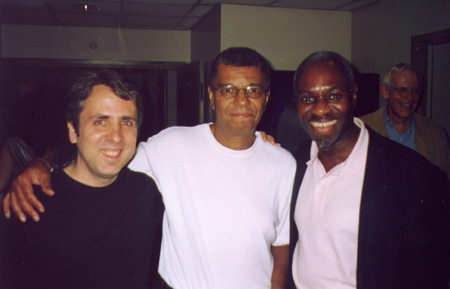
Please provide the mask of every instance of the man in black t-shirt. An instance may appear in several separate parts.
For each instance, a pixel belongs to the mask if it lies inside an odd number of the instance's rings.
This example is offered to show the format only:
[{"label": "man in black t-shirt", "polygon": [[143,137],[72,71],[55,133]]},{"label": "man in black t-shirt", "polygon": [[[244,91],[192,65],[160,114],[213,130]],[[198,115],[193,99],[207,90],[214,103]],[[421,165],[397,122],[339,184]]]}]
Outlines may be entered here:
[{"label": "man in black t-shirt", "polygon": [[164,210],[161,197],[153,180],[142,174],[123,169],[135,154],[137,134],[143,117],[142,96],[118,74],[112,71],[100,71],[84,73],[71,88],[67,101],[66,116],[70,142],[77,145],[78,152],[74,162],[61,170],[57,169],[52,174],[52,187],[56,193],[54,197],[47,197],[39,188],[35,188],[48,211],[39,223],[22,223],[17,220],[0,219],[0,288],[151,288],[150,281],[152,274],[156,274],[156,267],[151,267],[152,260],[159,256],[152,251],[154,237]]}]

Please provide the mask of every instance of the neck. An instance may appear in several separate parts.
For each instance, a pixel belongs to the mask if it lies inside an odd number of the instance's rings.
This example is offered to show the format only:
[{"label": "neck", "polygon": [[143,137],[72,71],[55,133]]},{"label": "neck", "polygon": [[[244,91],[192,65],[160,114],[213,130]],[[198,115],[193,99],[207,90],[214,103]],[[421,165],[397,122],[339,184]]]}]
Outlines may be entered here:
[{"label": "neck", "polygon": [[399,134],[402,134],[408,129],[411,122],[411,117],[406,118],[397,116],[387,107],[386,109],[387,115],[389,119],[392,123],[394,127]]},{"label": "neck", "polygon": [[71,178],[78,182],[88,186],[95,187],[105,187],[109,185],[114,182],[117,177],[118,176],[116,176],[112,178],[95,178],[88,176],[90,175],[82,172],[84,172],[86,168],[81,168],[78,164],[77,166],[77,161],[64,168],[63,171]]},{"label": "neck", "polygon": [[256,139],[255,130],[244,134],[229,134],[221,130],[218,130],[215,123],[210,125],[211,132],[217,141],[222,145],[230,149],[237,150],[244,150],[250,148],[254,143]]},{"label": "neck", "polygon": [[324,167],[326,172],[330,171],[332,168],[346,160],[352,151],[358,139],[360,131],[360,128],[353,124],[353,125],[341,138],[338,142],[327,148],[319,148],[318,157]]}]

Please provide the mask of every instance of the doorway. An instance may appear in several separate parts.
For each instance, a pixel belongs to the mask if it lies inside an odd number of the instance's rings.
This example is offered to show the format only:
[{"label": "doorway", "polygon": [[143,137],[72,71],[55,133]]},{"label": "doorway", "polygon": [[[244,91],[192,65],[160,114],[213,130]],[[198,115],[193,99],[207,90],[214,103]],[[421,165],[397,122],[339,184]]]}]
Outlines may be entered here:
[{"label": "doorway", "polygon": [[411,64],[417,68],[422,73],[424,81],[424,93],[422,101],[418,108],[418,112],[441,124],[446,130],[448,135],[450,131],[450,116],[447,111],[450,107],[450,99],[447,92],[450,91],[450,73],[447,71],[450,63],[450,29],[440,31],[411,37]]},{"label": "doorway", "polygon": [[[169,117],[171,113],[176,113],[176,108],[169,107],[168,96],[170,92],[167,87],[173,87],[173,77],[168,77],[180,63],[167,65],[131,62],[103,62],[99,63],[78,61],[6,59],[2,59],[0,63],[0,141],[14,134],[10,125],[10,120],[21,115],[13,115],[13,108],[17,100],[17,90],[21,82],[28,81],[36,83],[41,93],[46,98],[41,101],[46,101],[54,112],[58,114],[62,113],[63,109],[62,99],[76,76],[83,71],[109,68],[118,71],[137,87],[144,97],[144,117],[139,136],[137,141],[142,141],[164,129],[169,125]],[[57,120],[64,124],[62,132],[66,132],[64,118]]]}]

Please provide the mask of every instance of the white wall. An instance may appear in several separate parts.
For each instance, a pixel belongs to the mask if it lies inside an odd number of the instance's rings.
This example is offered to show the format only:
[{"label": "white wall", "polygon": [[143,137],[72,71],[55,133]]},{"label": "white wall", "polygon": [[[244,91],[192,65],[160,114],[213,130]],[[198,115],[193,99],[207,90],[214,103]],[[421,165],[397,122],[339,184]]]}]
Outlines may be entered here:
[{"label": "white wall", "polygon": [[[9,25],[1,25],[1,58],[40,58],[63,59],[104,60],[131,61],[151,61],[190,62],[190,31],[184,31],[136,30],[128,29],[96,28],[43,26]],[[97,48],[92,50],[89,46],[91,42],[97,42]]]},{"label": "white wall", "polygon": [[246,46],[255,49],[268,59],[276,70],[295,70],[301,61],[313,52],[320,50],[332,50],[351,60],[351,13],[344,12],[275,8],[234,5],[221,5],[221,50],[234,46]]},{"label": "white wall", "polygon": [[446,0],[381,0],[380,2],[352,12],[352,61],[362,72],[383,74],[392,65],[396,63],[402,62],[411,63],[411,37],[417,35],[429,33],[450,28],[450,1]]}]

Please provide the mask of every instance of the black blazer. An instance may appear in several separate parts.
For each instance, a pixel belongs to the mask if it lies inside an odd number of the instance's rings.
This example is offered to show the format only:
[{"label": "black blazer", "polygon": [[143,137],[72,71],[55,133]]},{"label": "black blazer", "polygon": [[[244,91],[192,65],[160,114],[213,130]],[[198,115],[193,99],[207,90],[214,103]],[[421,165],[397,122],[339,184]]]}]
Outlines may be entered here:
[{"label": "black blazer", "polygon": [[[392,289],[419,288],[423,289],[446,288],[450,277],[450,253],[449,249],[450,239],[450,214],[449,195],[445,173],[414,151],[377,134],[369,128],[369,146],[361,199],[357,259],[357,289]],[[298,239],[298,233],[294,218],[295,207],[302,179],[307,168],[306,163],[310,158],[311,141],[302,144],[294,155],[297,161],[297,170],[292,197],[290,231],[291,236],[290,257],[290,288],[295,288],[292,278],[292,258],[294,249]]]}]

